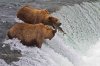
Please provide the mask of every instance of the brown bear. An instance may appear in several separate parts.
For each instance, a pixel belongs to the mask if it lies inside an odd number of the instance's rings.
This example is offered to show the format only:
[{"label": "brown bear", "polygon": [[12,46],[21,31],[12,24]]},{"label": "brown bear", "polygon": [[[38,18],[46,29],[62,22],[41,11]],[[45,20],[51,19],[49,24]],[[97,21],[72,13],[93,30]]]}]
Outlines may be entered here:
[{"label": "brown bear", "polygon": [[22,44],[29,46],[35,46],[39,48],[41,48],[42,44],[44,39],[48,39],[51,40],[54,36],[56,32],[56,30],[54,30],[50,27],[47,25],[41,24],[43,23],[36,24],[32,25],[34,24],[22,23],[18,23],[16,24],[9,29],[7,35],[9,36],[7,37],[11,39],[14,38],[19,38],[17,39],[21,40]]},{"label": "brown bear", "polygon": [[45,9],[36,9],[29,6],[24,6],[18,10],[17,13],[17,18],[18,18],[23,21],[27,23],[33,24],[42,23],[46,25],[49,25],[55,27],[53,28],[58,27],[61,25],[61,24],[57,18],[50,15],[50,13]]}]

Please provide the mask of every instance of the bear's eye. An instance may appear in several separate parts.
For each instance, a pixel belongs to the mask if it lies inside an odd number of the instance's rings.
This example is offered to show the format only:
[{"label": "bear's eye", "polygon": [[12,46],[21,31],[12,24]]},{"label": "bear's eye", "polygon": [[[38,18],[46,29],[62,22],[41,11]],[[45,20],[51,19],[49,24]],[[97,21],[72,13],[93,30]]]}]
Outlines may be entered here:
[{"label": "bear's eye", "polygon": [[50,30],[48,27],[47,30]]},{"label": "bear's eye", "polygon": [[59,20],[54,20],[57,22]]}]

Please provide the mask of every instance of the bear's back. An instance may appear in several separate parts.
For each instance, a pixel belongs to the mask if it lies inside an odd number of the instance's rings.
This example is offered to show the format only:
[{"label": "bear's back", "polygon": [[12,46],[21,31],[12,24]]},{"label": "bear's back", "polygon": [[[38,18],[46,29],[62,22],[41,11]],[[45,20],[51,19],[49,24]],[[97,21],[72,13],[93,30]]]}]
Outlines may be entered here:
[{"label": "bear's back", "polygon": [[36,23],[45,22],[48,17],[46,17],[50,15],[48,11],[44,9],[37,9],[30,7],[25,6],[21,8],[20,8],[18,12],[17,10],[17,17],[27,23],[31,23],[35,24]]},{"label": "bear's back", "polygon": [[[42,24],[38,24],[38,25],[37,24],[36,25],[28,24],[27,23],[18,23],[14,25],[9,31],[7,32],[10,33],[10,34],[13,37],[21,39],[24,38],[27,39],[29,37],[31,38],[31,37],[36,37],[37,32],[39,32],[40,31],[40,28],[42,30],[42,26],[44,26]],[[42,31],[41,31],[42,32]],[[30,39],[29,40],[30,40]]]}]

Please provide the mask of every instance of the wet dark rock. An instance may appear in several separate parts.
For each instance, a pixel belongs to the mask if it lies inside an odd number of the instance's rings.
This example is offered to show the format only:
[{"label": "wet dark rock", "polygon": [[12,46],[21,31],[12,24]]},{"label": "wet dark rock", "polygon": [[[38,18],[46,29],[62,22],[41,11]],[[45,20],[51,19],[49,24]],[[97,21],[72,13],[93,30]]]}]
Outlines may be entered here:
[{"label": "wet dark rock", "polygon": [[21,51],[19,50],[11,50],[9,45],[6,45],[3,47],[4,44],[2,43],[0,43],[0,59],[2,59],[7,63],[9,64],[15,61],[15,62],[20,60],[19,59],[18,57],[19,57],[23,56],[21,55]]}]

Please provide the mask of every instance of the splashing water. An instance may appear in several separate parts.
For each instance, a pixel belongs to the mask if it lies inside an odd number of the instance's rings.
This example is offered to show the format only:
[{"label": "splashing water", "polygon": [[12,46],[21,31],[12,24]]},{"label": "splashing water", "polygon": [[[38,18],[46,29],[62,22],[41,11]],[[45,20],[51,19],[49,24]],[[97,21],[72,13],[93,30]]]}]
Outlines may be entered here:
[{"label": "splashing water", "polygon": [[98,42],[87,51],[87,55],[83,57],[83,60],[86,62],[87,66],[100,66],[100,62],[99,64],[100,58],[100,39]]},{"label": "splashing water", "polygon": [[[64,6],[58,11],[52,14],[53,15],[60,19],[60,21],[62,24],[62,26],[63,30],[68,34],[64,35],[58,32],[52,40],[46,40],[43,44],[42,48],[40,49],[39,49],[35,47],[27,47],[22,45],[18,39],[7,40],[6,39],[4,43],[7,44],[9,44],[11,48],[11,50],[21,50],[22,56],[23,57],[19,57],[20,59],[20,60],[16,62],[12,62],[11,65],[12,66],[100,66],[100,62],[99,64],[100,58],[100,39],[99,41],[100,35],[100,6],[100,2],[90,3],[84,2],[86,3],[79,4],[81,5],[76,4],[73,6]],[[0,59],[0,66],[10,66],[4,62],[4,61]]]},{"label": "splashing water", "polygon": [[18,62],[13,62],[13,64],[20,66],[20,65],[23,66],[28,66],[26,65],[33,66],[66,66],[68,63],[69,66],[73,66],[71,62],[66,58],[68,57],[64,57],[56,52],[51,48],[45,44],[44,43],[41,49],[39,49],[35,47],[30,47],[32,48],[24,46],[23,46],[18,39],[15,39],[11,40],[7,40],[3,43],[10,44],[11,48],[11,50],[18,49],[16,50],[21,50],[22,52],[23,58],[22,56]]},{"label": "splashing water", "polygon": [[62,37],[67,43],[68,44],[72,47],[79,51],[83,53],[84,52],[93,44],[95,44],[98,39],[100,36],[99,31],[100,33],[100,23],[99,25],[100,21],[99,23],[100,16],[99,18],[100,11],[98,5],[99,7],[99,3],[82,3],[84,4],[77,5],[77,4],[73,6],[63,6],[61,10],[56,12],[56,13],[53,14],[53,15],[58,17],[60,20],[61,23],[62,21],[62,27],[67,34],[68,35],[64,36],[64,38]]}]

